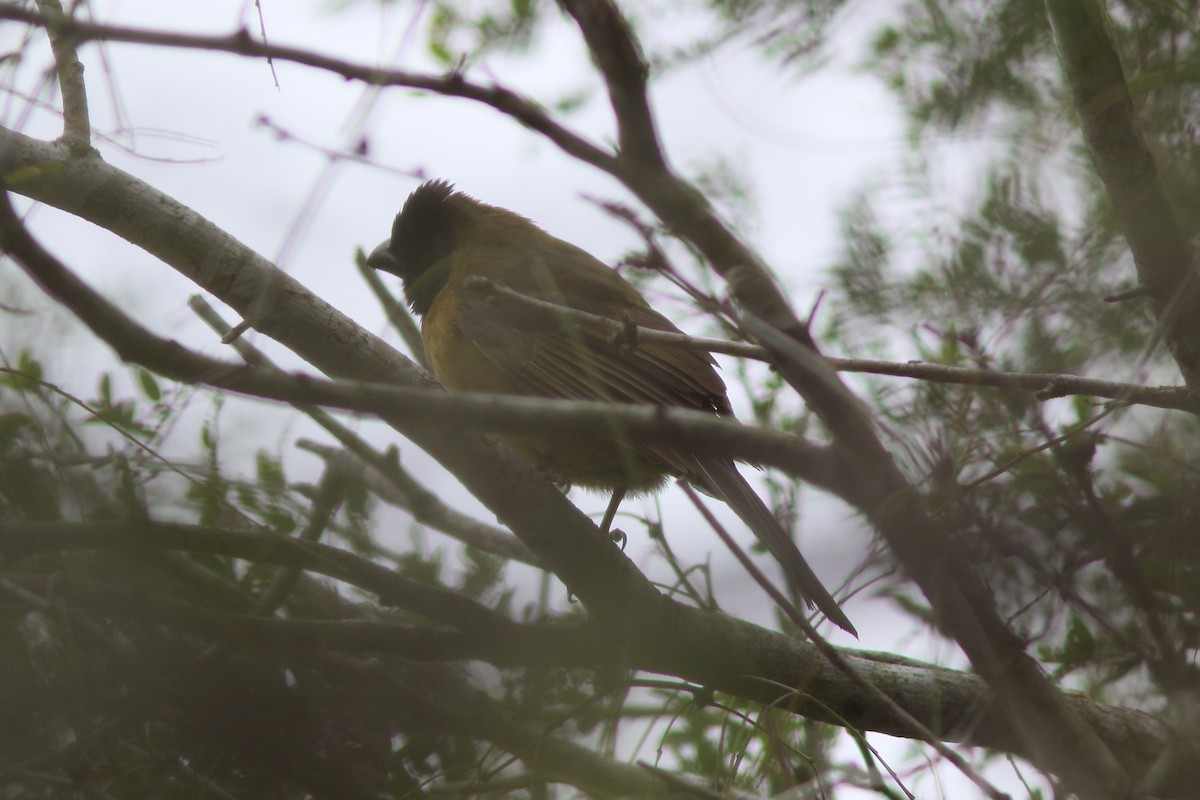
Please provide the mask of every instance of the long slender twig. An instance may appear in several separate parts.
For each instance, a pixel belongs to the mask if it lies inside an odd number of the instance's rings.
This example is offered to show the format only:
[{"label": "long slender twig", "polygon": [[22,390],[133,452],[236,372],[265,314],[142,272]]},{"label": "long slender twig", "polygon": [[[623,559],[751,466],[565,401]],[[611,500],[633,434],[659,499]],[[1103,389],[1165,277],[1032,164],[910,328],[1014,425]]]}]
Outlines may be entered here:
[{"label": "long slender twig", "polygon": [[847,676],[859,689],[891,709],[901,724],[908,726],[910,736],[929,745],[993,800],[1006,800],[1007,796],[984,778],[959,755],[942,742],[928,727],[904,709],[878,687],[857,671],[853,665],[843,657],[841,652],[820,635],[806,617],[765,576],[725,529],[690,486],[683,484],[682,488],[692,503],[700,512],[709,526],[715,531],[742,566],[785,614],[800,629],[832,666]]},{"label": "long slender twig", "polygon": [[359,273],[381,305],[389,321],[401,336],[413,357],[425,368],[429,369],[429,364],[420,329],[407,308],[394,297],[384,284],[377,271],[367,265],[366,255],[360,251],[355,254],[355,264]]},{"label": "long slender twig", "polygon": [[[1125,403],[1200,413],[1200,406],[1187,386],[1142,386],[1060,373],[1033,373],[990,370],[914,361],[904,362],[824,356],[824,360],[837,371],[895,376],[935,382],[1033,391],[1041,401],[1071,395],[1102,397]],[[597,326],[606,331],[613,347],[634,346],[639,342],[657,343],[769,362],[770,357],[763,347],[750,343],[691,336],[685,334],[627,325],[622,322],[527,296],[480,277],[465,286],[488,302],[509,304],[534,318],[560,324],[564,322]]]},{"label": "long slender twig", "polygon": [[229,53],[252,58],[265,58],[302,64],[377,86],[404,86],[472,100],[490,106],[545,136],[570,155],[610,173],[617,168],[612,153],[553,121],[538,104],[505,88],[472,83],[456,72],[443,77],[432,76],[399,70],[389,70],[320,54],[303,48],[275,45],[257,41],[245,31],[223,36],[188,34],[90,23],[70,18],[58,19],[10,5],[0,5],[0,18],[38,25],[70,37],[77,42],[99,40]]},{"label": "long slender twig", "polygon": [[409,511],[415,519],[482,552],[538,567],[542,566],[536,556],[512,534],[462,513],[445,503],[400,466],[392,455],[376,453],[360,438],[345,430],[350,436],[337,435],[348,448],[344,450],[302,439],[297,442],[297,447],[315,454],[324,460],[355,476],[385,501]]},{"label": "long slender twig", "polygon": [[120,520],[89,523],[0,523],[0,547],[11,556],[75,549],[121,549],[176,550],[221,555],[288,567],[296,567],[339,580],[380,597],[382,603],[405,608],[468,633],[486,634],[512,624],[506,617],[457,592],[405,576],[388,567],[328,545],[303,541],[271,532],[232,530],[146,520]]},{"label": "long slender twig", "polygon": [[[295,537],[298,542],[313,543],[318,542],[321,536],[332,521],[344,499],[346,477],[336,465],[327,464],[317,486],[304,528]],[[279,567],[263,593],[258,597],[252,613],[258,616],[269,616],[285,603],[289,594],[303,574],[303,567],[296,565]]]}]

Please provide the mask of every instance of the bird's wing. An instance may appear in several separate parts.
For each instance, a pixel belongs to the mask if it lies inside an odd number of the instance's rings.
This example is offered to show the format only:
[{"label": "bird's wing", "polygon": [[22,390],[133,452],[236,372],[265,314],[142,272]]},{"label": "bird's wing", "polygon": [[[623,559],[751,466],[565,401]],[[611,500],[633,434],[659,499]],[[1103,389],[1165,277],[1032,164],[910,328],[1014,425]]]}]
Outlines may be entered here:
[{"label": "bird's wing", "polygon": [[[611,341],[611,326],[599,322],[562,319],[516,307],[501,300],[469,300],[458,326],[490,362],[531,395],[572,399],[674,406],[730,414],[723,384],[708,353],[679,346],[637,342],[632,344]],[[680,332],[670,321],[650,308],[631,285],[587,254],[573,248],[562,253],[565,260],[536,262],[524,275],[533,277],[512,288],[530,297],[623,323],[627,320],[643,328]]]},{"label": "bird's wing", "polygon": [[[633,348],[609,341],[611,327],[601,322],[558,319],[499,301],[469,300],[458,326],[491,363],[528,394],[555,398],[674,406],[730,415],[724,384],[715,371],[715,362],[707,352],[672,345],[638,342]],[[854,634],[854,627],[805,561],[794,542],[728,459],[700,457],[663,445],[645,448],[673,465],[675,471],[726,502],[740,515],[783,568],[792,586],[837,625]],[[588,261],[571,262],[575,268],[561,273],[551,265],[522,273],[535,278],[509,287],[531,297],[619,322],[629,321],[647,329],[680,332],[670,321],[649,307],[639,293],[614,272],[573,247],[566,254],[581,253]]]}]

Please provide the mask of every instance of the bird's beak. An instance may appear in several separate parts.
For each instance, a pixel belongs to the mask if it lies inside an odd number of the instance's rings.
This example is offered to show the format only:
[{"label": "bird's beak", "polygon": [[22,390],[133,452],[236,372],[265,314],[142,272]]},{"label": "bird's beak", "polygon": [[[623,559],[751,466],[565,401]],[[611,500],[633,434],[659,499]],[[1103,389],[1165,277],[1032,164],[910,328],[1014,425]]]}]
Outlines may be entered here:
[{"label": "bird's beak", "polygon": [[393,274],[398,274],[398,264],[390,249],[391,245],[391,240],[387,239],[374,248],[367,259],[367,265],[374,269],[384,271]]}]

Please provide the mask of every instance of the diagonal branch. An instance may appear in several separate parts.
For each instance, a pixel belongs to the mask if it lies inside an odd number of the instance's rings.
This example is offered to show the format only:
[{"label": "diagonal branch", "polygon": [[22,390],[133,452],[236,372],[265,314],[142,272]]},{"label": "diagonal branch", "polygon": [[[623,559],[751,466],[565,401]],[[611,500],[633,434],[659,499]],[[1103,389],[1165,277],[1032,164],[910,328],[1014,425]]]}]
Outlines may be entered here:
[{"label": "diagonal branch", "polygon": [[487,86],[469,82],[457,73],[439,77],[404,71],[383,69],[324,55],[302,48],[274,45],[255,40],[244,30],[225,36],[192,34],[95,24],[68,17],[58,18],[6,4],[0,6],[0,19],[7,19],[47,28],[53,35],[69,37],[73,42],[108,41],[229,53],[251,58],[293,62],[328,71],[346,78],[377,86],[402,86],[475,101],[494,108],[544,136],[570,155],[607,172],[614,172],[615,160],[613,154],[553,121],[540,105],[514,92],[496,85]]},{"label": "diagonal branch", "polygon": [[1096,171],[1102,180],[1134,258],[1139,281],[1148,292],[1157,311],[1166,340],[1189,388],[1200,392],[1200,314],[1200,284],[1195,258],[1182,224],[1159,179],[1157,164],[1141,129],[1112,37],[1104,3],[1099,0],[1047,0],[1046,6],[1062,66]]},{"label": "diagonal branch", "polygon": [[[848,435],[838,444],[844,458],[859,468],[859,495],[853,503],[863,511],[931,603],[938,620],[960,645],[979,674],[988,682],[1016,736],[1027,745],[1035,763],[1059,777],[1068,788],[1084,798],[1124,798],[1130,781],[1111,751],[1080,718],[1063,695],[1027,653],[1023,642],[1006,624],[971,560],[940,522],[927,513],[918,496],[877,436],[864,408],[847,406],[852,409],[843,425]],[[772,351],[781,374],[793,386],[805,387],[820,379],[823,365],[813,352],[750,316],[743,322]],[[835,394],[841,382],[823,381],[821,391]]]},{"label": "diagonal branch", "polygon": [[[415,519],[482,551],[539,566],[536,556],[509,532],[485,524],[451,508],[401,468],[398,459],[381,453],[329,413],[317,406],[301,405],[296,406],[347,448],[342,450],[300,440],[297,446],[315,453],[330,466],[351,475],[368,486],[383,499],[408,510]],[[192,296],[187,303],[223,340],[231,328],[201,296]],[[231,344],[247,363],[260,368],[278,369],[265,354],[239,336]]]},{"label": "diagonal branch", "polygon": [[607,86],[607,91],[617,122],[620,157],[652,170],[666,170],[666,160],[662,152],[647,95],[647,80],[649,69],[625,18],[612,3],[593,0],[560,0],[560,4],[575,20],[586,42],[589,51]]},{"label": "diagonal branch", "polygon": [[[439,626],[422,628],[361,620],[325,621],[267,619],[217,611],[134,590],[61,578],[7,576],[32,588],[52,582],[64,596],[97,611],[173,625],[206,637],[285,651],[352,654],[391,653],[422,660],[482,660],[500,666],[622,667],[675,676],[709,688],[830,723],[899,736],[911,736],[911,727],[886,703],[864,693],[856,682],[822,658],[814,645],[728,617],[666,601],[642,614],[628,636],[593,624],[517,623],[453,593],[435,590],[424,600]],[[296,565],[394,598],[390,587],[405,586],[386,577],[387,569],[336,548],[305,545],[280,536],[153,522],[144,530],[117,523],[0,523],[0,552],[9,558],[38,553],[131,547],[219,554],[260,562]],[[1027,743],[1012,735],[988,685],[976,675],[877,653],[840,648],[840,656],[860,676],[943,739],[1027,756]],[[1069,700],[1076,713],[1115,751],[1133,775],[1142,773],[1159,756],[1173,733],[1151,715],[1103,704],[1078,694]],[[438,609],[442,594],[455,600],[449,607]]]},{"label": "diagonal branch", "polygon": [[848,493],[850,485],[828,449],[769,429],[749,427],[702,412],[682,409],[483,394],[447,393],[433,387],[412,388],[376,383],[333,382],[254,365],[234,364],[205,356],[151,333],[85,284],[32,239],[5,201],[7,195],[0,197],[0,241],[38,283],[124,358],[170,378],[222,388],[253,396],[301,405],[317,405],[373,413],[383,418],[403,414],[397,425],[402,432],[423,432],[427,439],[437,440],[469,428],[491,429],[508,433],[571,434],[598,426],[619,426],[631,439],[653,443],[682,445],[698,453],[712,452],[783,468],[832,493]]},{"label": "diagonal branch", "polygon": [[[179,202],[95,157],[73,159],[64,146],[40,142],[0,128],[0,173],[8,177],[10,188],[70,211],[136,243],[220,298],[263,332],[295,351],[315,367],[340,378],[428,389],[435,385],[429,375],[233,238]],[[486,442],[460,426],[433,425],[392,408],[379,416],[443,464],[551,569],[594,613],[614,612],[614,619],[624,618],[632,598],[658,594],[633,563],[534,467],[505,448]],[[248,367],[208,359],[208,377],[254,382],[279,380]],[[288,401],[323,403],[321,397],[304,389],[305,379],[288,376],[287,384],[300,393],[287,396]],[[10,217],[8,230],[22,236],[23,227]],[[169,343],[176,356],[191,358],[179,344]]]}]

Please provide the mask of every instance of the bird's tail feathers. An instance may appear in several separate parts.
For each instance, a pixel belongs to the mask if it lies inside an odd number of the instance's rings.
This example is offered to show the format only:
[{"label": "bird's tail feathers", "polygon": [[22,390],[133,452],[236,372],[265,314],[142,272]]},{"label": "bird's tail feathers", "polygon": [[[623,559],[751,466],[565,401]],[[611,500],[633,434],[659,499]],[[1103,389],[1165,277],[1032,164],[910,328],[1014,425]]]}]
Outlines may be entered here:
[{"label": "bird's tail feathers", "polygon": [[857,632],[834,598],[826,589],[808,564],[792,539],[731,461],[703,457],[694,459],[693,468],[706,489],[731,507],[781,565],[790,584],[810,605],[814,605],[831,621],[857,638]]}]

